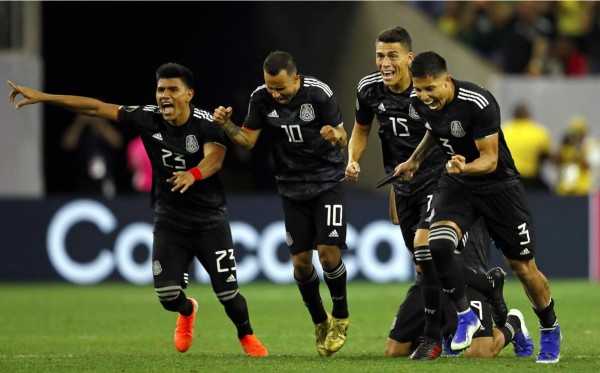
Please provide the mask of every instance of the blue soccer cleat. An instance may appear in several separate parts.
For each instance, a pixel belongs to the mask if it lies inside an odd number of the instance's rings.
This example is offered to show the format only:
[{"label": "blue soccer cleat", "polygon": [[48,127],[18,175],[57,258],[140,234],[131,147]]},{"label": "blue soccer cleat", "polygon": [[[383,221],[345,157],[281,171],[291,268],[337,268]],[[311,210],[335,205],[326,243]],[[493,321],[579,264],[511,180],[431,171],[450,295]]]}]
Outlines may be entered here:
[{"label": "blue soccer cleat", "polygon": [[515,334],[511,342],[513,345],[515,356],[520,357],[530,357],[533,355],[534,345],[527,328],[525,323],[523,314],[517,309],[512,309],[508,312],[508,316],[516,316],[519,320],[520,324],[520,328]]},{"label": "blue soccer cleat", "polygon": [[557,325],[552,328],[540,328],[541,333],[540,344],[540,348],[537,359],[536,363],[555,363],[559,362],[560,358],[560,347],[562,339],[562,335],[560,327]]},{"label": "blue soccer cleat", "polygon": [[447,337],[449,338],[442,338],[442,356],[449,357],[458,357],[460,353],[459,351],[455,351],[451,349],[450,343],[450,339],[448,339],[452,336]]},{"label": "blue soccer cleat", "polygon": [[451,350],[459,351],[468,348],[471,344],[473,335],[479,330],[481,326],[481,322],[474,312],[470,308],[463,314],[458,314],[458,325],[454,336],[451,343]]}]

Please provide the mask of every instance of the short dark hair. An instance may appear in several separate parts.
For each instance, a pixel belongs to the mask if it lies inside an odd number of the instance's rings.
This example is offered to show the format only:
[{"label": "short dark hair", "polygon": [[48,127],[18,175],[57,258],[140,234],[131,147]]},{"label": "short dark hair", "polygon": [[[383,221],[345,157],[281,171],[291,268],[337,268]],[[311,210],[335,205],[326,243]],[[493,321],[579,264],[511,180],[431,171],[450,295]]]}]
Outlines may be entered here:
[{"label": "short dark hair", "polygon": [[423,78],[431,76],[436,77],[443,73],[447,73],[447,68],[445,59],[438,54],[429,50],[428,52],[423,52],[418,54],[413,60],[410,67],[411,73],[413,77]]},{"label": "short dark hair", "polygon": [[412,51],[412,40],[410,35],[407,30],[400,26],[397,26],[381,31],[377,37],[377,42],[388,43],[400,43],[408,52]]},{"label": "short dark hair", "polygon": [[187,87],[191,89],[193,88],[193,74],[190,69],[180,64],[171,62],[161,65],[156,71],[156,78],[157,82],[161,79],[180,78]]},{"label": "short dark hair", "polygon": [[297,68],[293,57],[290,53],[282,51],[274,51],[269,54],[265,60],[263,66],[263,70],[268,74],[272,76],[278,75],[281,70],[285,70],[288,75],[297,75]]}]

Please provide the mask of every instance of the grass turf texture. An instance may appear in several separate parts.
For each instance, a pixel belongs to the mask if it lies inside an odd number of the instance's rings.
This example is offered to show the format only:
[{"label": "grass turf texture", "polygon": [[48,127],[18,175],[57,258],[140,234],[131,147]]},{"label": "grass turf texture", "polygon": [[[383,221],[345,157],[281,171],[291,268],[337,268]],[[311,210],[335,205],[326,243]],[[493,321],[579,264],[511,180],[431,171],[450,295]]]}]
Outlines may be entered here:
[{"label": "grass turf texture", "polygon": [[[409,284],[377,284],[353,281],[348,288],[351,318],[346,345],[331,358],[320,358],[316,351],[312,324],[295,285],[278,285],[267,283],[246,284],[240,288],[248,302],[255,333],[268,348],[271,356],[264,358],[246,357],[236,337],[235,330],[208,285],[192,284],[185,292],[199,301],[195,340],[188,353],[182,354],[175,350],[172,339],[177,314],[164,311],[156,299],[152,286],[137,286],[119,283],[84,286],[64,284],[0,284],[0,372],[247,372],[251,371],[396,372],[439,372],[454,371],[463,373],[488,371],[519,372],[599,372],[600,365],[600,285],[581,280],[552,280],[551,284],[564,337],[560,363],[548,365],[534,363],[540,345],[537,321],[520,285],[515,279],[509,279],[505,287],[505,295],[509,308],[518,308],[523,311],[535,345],[534,358],[513,358],[512,344],[508,345],[497,359],[441,358],[434,362],[417,362],[404,358],[385,358],[382,354],[389,327]],[[330,310],[330,302],[323,282],[321,288],[326,306]]]}]

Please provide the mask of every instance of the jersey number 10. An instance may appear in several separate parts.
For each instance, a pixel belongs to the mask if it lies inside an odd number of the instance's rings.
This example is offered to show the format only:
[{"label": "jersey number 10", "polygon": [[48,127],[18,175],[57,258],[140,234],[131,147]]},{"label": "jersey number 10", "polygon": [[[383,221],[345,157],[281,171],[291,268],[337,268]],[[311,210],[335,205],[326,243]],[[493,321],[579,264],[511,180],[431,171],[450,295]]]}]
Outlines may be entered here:
[{"label": "jersey number 10", "polygon": [[303,139],[300,127],[299,125],[281,125],[281,126],[285,131],[288,137],[289,142],[303,142]]}]

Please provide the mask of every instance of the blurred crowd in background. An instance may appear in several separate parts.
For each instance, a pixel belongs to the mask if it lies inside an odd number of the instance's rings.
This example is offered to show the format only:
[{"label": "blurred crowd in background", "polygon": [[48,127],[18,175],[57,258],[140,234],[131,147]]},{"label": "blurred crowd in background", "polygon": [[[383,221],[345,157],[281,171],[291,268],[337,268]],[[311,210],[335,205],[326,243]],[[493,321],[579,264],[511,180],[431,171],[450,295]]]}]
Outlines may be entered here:
[{"label": "blurred crowd in background", "polygon": [[465,43],[482,56],[489,60],[506,74],[551,75],[574,77],[600,73],[600,3],[595,1],[414,1],[413,5],[428,14],[442,32]]},{"label": "blurred crowd in background", "polygon": [[[592,1],[413,1],[413,5],[428,14],[442,32],[460,41],[491,62],[505,74],[519,74],[529,76],[561,76],[574,78],[600,74],[600,2]],[[585,195],[600,189],[600,141],[589,134],[589,127],[597,118],[588,118],[575,114],[564,125],[564,132],[561,139],[552,139],[551,134],[543,123],[537,123],[527,104],[523,102],[512,108],[512,118],[501,125],[511,152],[527,189],[531,191],[547,191],[562,195]]]},{"label": "blurred crowd in background", "polygon": [[533,192],[552,192],[562,196],[582,196],[598,190],[600,186],[600,141],[589,134],[589,126],[588,119],[579,115],[572,115],[566,124],[562,138],[558,139],[556,148],[552,147],[553,140],[550,133],[544,124],[536,122],[526,103],[518,103],[513,110],[512,118],[502,123],[502,130],[526,190]]}]

